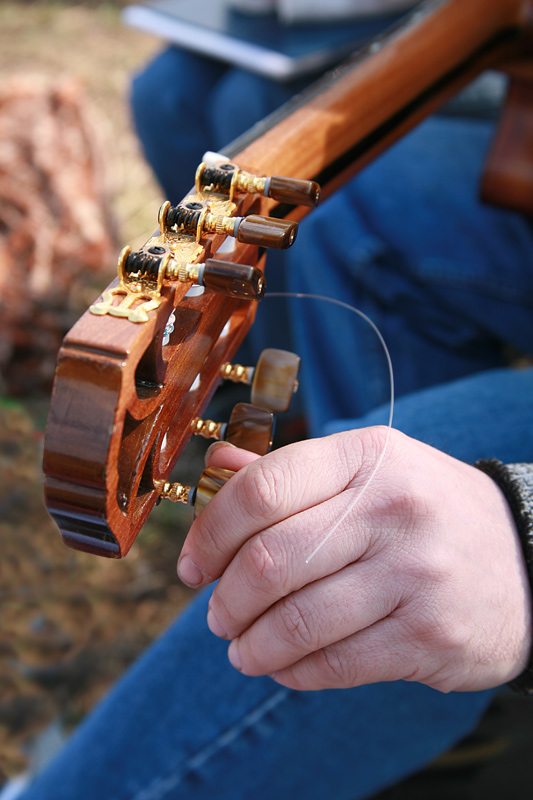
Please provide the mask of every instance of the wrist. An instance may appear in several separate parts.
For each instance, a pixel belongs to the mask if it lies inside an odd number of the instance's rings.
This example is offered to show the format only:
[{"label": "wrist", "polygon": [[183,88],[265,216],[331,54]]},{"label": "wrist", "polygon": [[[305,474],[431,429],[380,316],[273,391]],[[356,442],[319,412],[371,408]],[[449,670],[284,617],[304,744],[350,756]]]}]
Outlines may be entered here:
[{"label": "wrist", "polygon": [[[533,594],[533,465],[525,464],[516,464],[506,465],[495,459],[479,460],[475,466],[484,472],[498,484],[506,499],[513,517],[520,542],[528,577],[530,590],[530,599]],[[527,665],[523,671],[508,684],[512,690],[525,695],[533,694],[533,651],[530,634],[529,655]]]}]

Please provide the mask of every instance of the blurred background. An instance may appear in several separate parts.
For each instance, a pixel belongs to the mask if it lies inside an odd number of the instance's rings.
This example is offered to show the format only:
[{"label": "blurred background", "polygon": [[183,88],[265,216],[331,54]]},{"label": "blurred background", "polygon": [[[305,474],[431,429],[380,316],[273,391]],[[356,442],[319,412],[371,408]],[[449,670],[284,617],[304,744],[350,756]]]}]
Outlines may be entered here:
[{"label": "blurred background", "polygon": [[63,544],[43,505],[41,464],[43,435],[57,351],[64,334],[115,274],[118,252],[125,243],[142,244],[157,226],[157,213],[162,197],[142,158],[129,121],[128,91],[132,73],[143,65],[161,42],[121,25],[119,2],[0,2],[0,618],[0,784],[27,768],[28,755],[34,764],[56,746],[132,660],[169,623],[191,593],[177,582],[175,564],[190,512],[171,505],[158,507],[125,561],[109,561],[69,550]]},{"label": "blurred background", "polygon": [[[154,230],[162,195],[141,155],[130,121],[128,96],[131,77],[161,45],[160,41],[122,26],[119,2],[0,2],[0,790],[10,777],[40,766],[128,665],[165,628],[192,595],[177,579],[174,566],[190,520],[190,509],[166,503],[155,509],[125,561],[101,559],[66,549],[43,505],[41,464],[43,435],[57,352],[64,334],[116,273],[117,254],[125,243],[140,247]],[[533,706],[504,691],[496,700],[479,730],[461,747],[415,778],[382,794],[382,800],[428,798],[480,799],[530,796],[529,760]],[[180,480],[193,481],[200,471],[205,441],[182,458]]]}]

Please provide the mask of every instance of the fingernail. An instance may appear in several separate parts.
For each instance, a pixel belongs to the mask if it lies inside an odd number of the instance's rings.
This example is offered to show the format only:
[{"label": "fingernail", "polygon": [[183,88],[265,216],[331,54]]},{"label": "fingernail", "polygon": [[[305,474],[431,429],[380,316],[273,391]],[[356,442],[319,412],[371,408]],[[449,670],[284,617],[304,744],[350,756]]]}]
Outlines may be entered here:
[{"label": "fingernail", "polygon": [[229,660],[233,667],[239,671],[242,671],[242,667],[241,662],[238,651],[238,640],[233,640],[228,650],[228,656]]},{"label": "fingernail", "polygon": [[207,465],[210,455],[218,448],[223,447],[236,447],[232,443],[224,441],[218,441],[211,444],[207,449],[204,458]]},{"label": "fingernail", "polygon": [[204,582],[204,576],[202,572],[199,568],[189,556],[184,556],[179,560],[177,569],[180,580],[187,585],[191,587],[196,587],[200,585]]},{"label": "fingernail", "polygon": [[207,623],[209,628],[213,634],[221,638],[227,639],[228,637],[225,631],[216,618],[211,608],[209,608],[207,618]]}]

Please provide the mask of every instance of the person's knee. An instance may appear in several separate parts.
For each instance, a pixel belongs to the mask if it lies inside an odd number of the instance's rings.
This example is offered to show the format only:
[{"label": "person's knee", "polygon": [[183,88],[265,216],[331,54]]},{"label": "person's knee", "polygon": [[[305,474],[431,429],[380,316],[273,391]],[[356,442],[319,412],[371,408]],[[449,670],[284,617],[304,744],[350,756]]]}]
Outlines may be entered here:
[{"label": "person's knee", "polygon": [[[170,48],[160,53],[140,71],[134,75],[131,85],[130,99],[134,118],[137,123],[147,118],[157,117],[161,123],[161,115],[168,115],[172,113],[174,103],[179,104],[185,82],[177,78],[184,73],[184,54],[175,48]],[[173,97],[169,102],[169,89]]]},{"label": "person's knee", "polygon": [[159,127],[163,124],[174,124],[184,110],[198,107],[219,79],[227,69],[224,64],[190,52],[183,51],[175,47],[171,47],[156,55],[154,59],[133,77],[131,88],[131,104],[136,121],[146,118],[157,118]]}]

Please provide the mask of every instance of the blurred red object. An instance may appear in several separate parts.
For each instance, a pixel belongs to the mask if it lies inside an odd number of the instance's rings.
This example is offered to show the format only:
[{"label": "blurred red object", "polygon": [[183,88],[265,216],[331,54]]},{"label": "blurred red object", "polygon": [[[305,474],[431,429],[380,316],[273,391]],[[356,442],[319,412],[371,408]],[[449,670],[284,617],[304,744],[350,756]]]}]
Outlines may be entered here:
[{"label": "blurred red object", "polygon": [[48,389],[53,375],[56,356],[62,337],[88,303],[94,298],[95,290],[113,270],[116,248],[114,229],[103,177],[104,149],[99,143],[81,86],[72,80],[53,83],[29,77],[14,79],[0,87],[0,367],[3,393],[19,395]]}]

